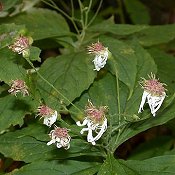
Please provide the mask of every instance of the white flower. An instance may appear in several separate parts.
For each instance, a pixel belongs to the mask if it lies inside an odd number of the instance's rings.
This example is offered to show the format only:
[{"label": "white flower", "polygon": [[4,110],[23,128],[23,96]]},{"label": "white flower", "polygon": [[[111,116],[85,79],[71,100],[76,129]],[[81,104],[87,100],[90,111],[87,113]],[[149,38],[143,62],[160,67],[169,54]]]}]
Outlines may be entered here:
[{"label": "white flower", "polygon": [[106,48],[101,44],[103,43],[98,42],[96,43],[92,43],[92,45],[90,46],[88,46],[88,53],[90,54],[94,54],[95,56],[94,60],[91,62],[94,62],[95,69],[93,69],[98,71],[105,66],[108,58],[109,54],[108,48]]},{"label": "white flower", "polygon": [[[75,123],[79,126],[83,126],[87,125],[87,128],[83,128],[80,132],[82,134],[86,131],[88,132],[87,137],[87,141],[91,143],[93,144],[91,145],[95,145],[97,140],[99,140],[105,131],[106,131],[107,127],[107,118],[105,116],[105,112],[107,112],[107,107],[105,106],[101,106],[98,110],[89,100],[87,105],[85,111],[86,116],[82,124],[78,121]],[[96,136],[93,136],[94,135]]]},{"label": "white flower", "polygon": [[143,107],[147,99],[147,103],[148,103],[151,110],[152,115],[155,116],[157,111],[158,111],[162,104],[166,96],[165,90],[167,90],[162,86],[166,84],[164,84],[159,82],[158,79],[155,79],[155,75],[153,74],[152,73],[150,77],[149,75],[150,80],[143,79],[142,83],[141,81],[140,83],[142,87],[144,90],[142,97],[142,100],[139,108],[138,113],[141,113],[143,109]]},{"label": "white flower", "polygon": [[56,144],[57,148],[61,148],[62,147],[67,150],[68,149],[70,148],[70,142],[71,138],[68,133],[68,130],[65,128],[63,128],[57,127],[56,124],[54,130],[51,130],[49,136],[51,137],[51,141],[48,142],[47,145]]},{"label": "white flower", "polygon": [[57,119],[57,111],[52,109],[47,106],[43,105],[42,105],[38,107],[38,115],[36,116],[41,116],[41,118],[44,118],[43,123],[44,124],[50,127],[51,127],[51,125],[55,123]]}]

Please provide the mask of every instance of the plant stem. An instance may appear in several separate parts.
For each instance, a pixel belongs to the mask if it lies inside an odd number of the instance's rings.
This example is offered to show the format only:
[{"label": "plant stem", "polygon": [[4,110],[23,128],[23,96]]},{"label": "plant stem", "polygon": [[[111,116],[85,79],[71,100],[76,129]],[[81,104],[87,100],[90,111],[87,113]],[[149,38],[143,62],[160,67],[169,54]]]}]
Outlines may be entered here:
[{"label": "plant stem", "polygon": [[97,15],[98,14],[102,4],[103,0],[100,0],[99,6],[98,6],[97,10],[94,15],[90,21],[87,25],[86,27],[90,26],[91,24],[95,19]]},{"label": "plant stem", "polygon": [[41,1],[53,8],[57,10],[58,11],[68,19],[71,21],[78,35],[80,34],[79,30],[75,22],[75,18],[70,16],[62,10],[59,8],[57,6],[52,0],[50,0],[51,3],[46,2],[48,1],[43,0]]},{"label": "plant stem", "polygon": [[30,58],[25,58],[26,60],[34,70],[35,70],[39,77],[51,87],[61,96],[63,97],[61,98],[63,98],[68,102],[76,109],[80,112],[82,113],[82,111],[76,106],[66,97],[60,92],[59,92],[57,88],[56,89],[54,85],[53,85],[42,76],[37,70],[34,66],[33,63],[28,59]]},{"label": "plant stem", "polygon": [[125,19],[123,9],[122,0],[117,0],[118,8],[118,13],[120,17],[121,23],[124,24],[125,24]]}]

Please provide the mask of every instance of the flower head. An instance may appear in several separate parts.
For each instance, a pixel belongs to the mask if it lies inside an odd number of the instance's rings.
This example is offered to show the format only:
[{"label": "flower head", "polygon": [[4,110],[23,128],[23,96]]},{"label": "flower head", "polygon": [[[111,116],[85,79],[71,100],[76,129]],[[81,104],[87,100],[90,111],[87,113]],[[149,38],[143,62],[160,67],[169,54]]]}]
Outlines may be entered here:
[{"label": "flower head", "polygon": [[41,118],[44,118],[43,124],[44,124],[50,127],[52,124],[56,122],[57,118],[57,111],[52,109],[45,105],[42,105],[38,107],[38,112],[37,116],[41,116]]},{"label": "flower head", "polygon": [[[85,132],[83,131],[88,131],[87,140],[89,142],[93,144],[93,145],[97,144],[95,142],[100,139],[100,138],[105,131],[106,131],[107,127],[107,117],[106,119],[105,114],[108,110],[107,106],[102,106],[98,108],[95,107],[89,99],[86,107],[85,108],[85,113],[86,117],[85,117],[83,122],[81,125],[80,121],[78,121],[75,123],[79,126],[83,126],[87,125],[87,128],[83,128],[80,132],[82,134]],[[97,136],[93,136],[94,132],[96,135]]]},{"label": "flower head", "polygon": [[16,96],[18,92],[21,92],[23,96],[25,96],[29,95],[28,88],[23,80],[20,80],[16,79],[18,80],[13,80],[11,84],[11,88],[7,91],[10,93]]},{"label": "flower head", "polygon": [[51,139],[52,140],[48,142],[47,145],[50,145],[54,143],[56,144],[57,148],[59,148],[63,147],[65,149],[69,149],[70,147],[70,142],[71,138],[69,134],[68,135],[68,130],[66,128],[62,128],[58,127],[55,124],[54,130],[51,130],[49,135]]},{"label": "flower head", "polygon": [[98,71],[105,66],[106,62],[108,58],[109,54],[108,48],[106,48],[98,41],[97,43],[93,43],[89,46],[87,47],[89,55],[90,54],[94,54],[95,56],[94,60],[93,60],[95,67],[95,69],[93,69]]},{"label": "flower head", "polygon": [[143,109],[144,104],[147,98],[147,101],[151,110],[152,115],[155,116],[156,114],[156,113],[161,106],[163,102],[164,98],[165,100],[166,92],[165,94],[166,89],[164,87],[165,84],[158,81],[160,80],[156,79],[155,75],[151,73],[152,74],[148,77],[151,79],[147,80],[143,78],[141,82],[140,83],[141,86],[144,90],[144,92],[142,96],[142,100],[140,105],[138,113],[141,113]]},{"label": "flower head", "polygon": [[15,52],[19,54],[23,54],[24,55],[29,52],[28,50],[30,45],[30,41],[28,37],[23,36],[19,36],[21,37],[18,37],[12,45],[8,46],[10,50],[11,49],[14,53]]}]

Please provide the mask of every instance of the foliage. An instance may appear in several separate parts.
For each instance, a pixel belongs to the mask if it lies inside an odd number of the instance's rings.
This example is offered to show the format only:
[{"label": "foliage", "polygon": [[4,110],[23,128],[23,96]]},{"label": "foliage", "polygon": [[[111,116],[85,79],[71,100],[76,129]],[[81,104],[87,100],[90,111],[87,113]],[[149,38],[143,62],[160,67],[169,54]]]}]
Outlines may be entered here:
[{"label": "foliage", "polygon": [[[1,1],[2,11],[0,18],[0,78],[1,82],[0,91],[0,146],[1,160],[4,164],[1,169],[2,174],[16,175],[65,174],[89,175],[94,174],[103,175],[110,174],[125,175],[150,174],[155,175],[162,174],[173,175],[175,171],[175,153],[170,149],[174,149],[173,140],[173,134],[169,136],[159,136],[141,144],[124,159],[119,156],[118,152],[125,142],[146,131],[158,126],[166,127],[167,122],[171,123],[175,117],[175,100],[174,71],[175,59],[173,55],[168,53],[167,49],[170,44],[174,45],[175,33],[175,24],[170,24],[153,26],[149,25],[150,19],[148,10],[142,2],[138,0],[132,2],[128,0],[123,3],[131,19],[134,24],[116,24],[113,19],[102,19],[99,12],[102,1],[77,1],[79,7],[75,8],[76,4],[73,0],[69,1],[71,10],[70,14],[61,8],[52,0],[32,1],[9,0]],[[160,81],[166,84],[166,98],[154,118],[147,104],[145,104],[143,113],[138,113],[139,106],[142,98],[143,90],[138,82],[143,78],[147,79],[152,72]],[[86,116],[88,100],[100,111],[102,105],[108,111],[105,115],[108,121],[108,128],[102,132],[100,139],[96,139],[96,145],[86,140],[87,133],[80,134],[81,127],[76,126],[77,121],[83,121]],[[54,129],[54,124],[50,127],[43,125],[43,120],[46,116],[38,114],[41,105],[47,105],[59,114],[55,126],[67,128],[71,139],[69,149],[57,148],[55,144],[48,146],[50,139],[48,135],[50,131]],[[96,55],[88,53],[88,45],[101,42],[105,49],[104,53],[100,52],[102,57],[106,50],[108,55],[107,62],[100,71],[94,70],[94,66]],[[15,96],[9,93],[14,80],[21,80],[26,83],[24,87],[29,93],[29,97],[19,93]],[[14,42],[22,36],[28,38],[28,49],[22,49],[22,54],[13,52]],[[15,162],[20,162],[19,166],[9,169]],[[13,162],[9,167],[7,162]],[[92,12],[93,6],[97,11]],[[119,10],[122,9],[119,2]],[[54,116],[51,111],[50,117]],[[120,10],[120,17],[123,18]]]}]

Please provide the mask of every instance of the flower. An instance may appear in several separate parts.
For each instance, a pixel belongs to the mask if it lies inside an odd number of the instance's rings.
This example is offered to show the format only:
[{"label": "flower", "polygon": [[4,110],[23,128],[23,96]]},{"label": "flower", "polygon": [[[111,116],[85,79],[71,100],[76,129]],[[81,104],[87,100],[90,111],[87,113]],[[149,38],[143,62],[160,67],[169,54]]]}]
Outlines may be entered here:
[{"label": "flower", "polygon": [[54,130],[51,130],[49,134],[50,138],[51,136],[51,141],[48,142],[47,145],[50,145],[54,143],[56,144],[57,148],[61,148],[62,147],[67,150],[68,149],[70,148],[70,142],[71,138],[69,134],[68,135],[68,130],[66,128],[62,128],[58,127],[55,125]]},{"label": "flower", "polygon": [[16,79],[18,80],[13,80],[11,84],[11,88],[7,91],[10,93],[16,96],[18,92],[21,92],[23,96],[25,96],[29,95],[28,88],[23,80]]},{"label": "flower", "polygon": [[41,116],[41,118],[44,118],[43,124],[47,125],[47,126],[51,127],[52,124],[56,122],[57,118],[57,111],[52,109],[45,105],[40,105],[42,106],[39,106],[37,110],[38,110],[38,112],[37,116]]},{"label": "flower", "polygon": [[[85,117],[83,122],[81,125],[80,121],[78,121],[75,123],[79,126],[83,126],[87,125],[87,128],[83,128],[80,132],[82,134],[86,131],[88,131],[87,137],[87,141],[91,143],[93,145],[97,144],[95,142],[100,139],[104,132],[106,131],[107,127],[107,117],[106,119],[105,114],[107,111],[107,106],[101,106],[98,108],[95,107],[90,100],[88,100],[88,104],[85,108],[85,113],[86,117]],[[93,136],[93,131],[95,132],[96,136]]]},{"label": "flower", "polygon": [[157,111],[158,111],[162,104],[165,98],[166,94],[165,91],[167,90],[162,86],[166,85],[164,83],[160,83],[158,79],[156,79],[154,74],[151,73],[150,77],[149,75],[150,80],[145,80],[147,79],[141,78],[143,79],[140,83],[141,86],[144,90],[142,97],[142,100],[139,108],[138,113],[141,113],[143,109],[144,104],[147,98],[147,103],[148,103],[151,110],[152,115],[155,116]]},{"label": "flower", "polygon": [[94,54],[95,56],[94,60],[91,62],[94,62],[95,68],[96,69],[93,69],[98,71],[105,66],[108,58],[109,54],[108,48],[106,48],[98,41],[97,43],[93,43],[89,46],[87,47],[89,55],[90,54]]},{"label": "flower", "polygon": [[28,55],[29,51],[29,47],[31,43],[30,38],[23,36],[19,36],[12,45],[8,46],[10,50],[11,49],[14,53],[15,52],[19,54],[22,54],[24,57],[24,55]]}]

